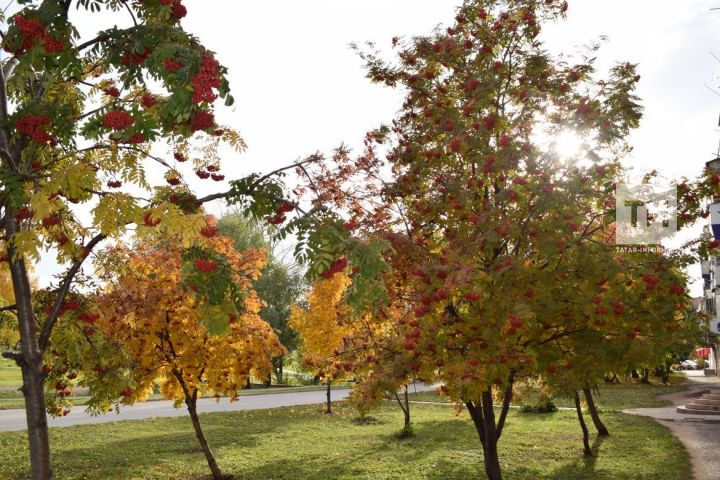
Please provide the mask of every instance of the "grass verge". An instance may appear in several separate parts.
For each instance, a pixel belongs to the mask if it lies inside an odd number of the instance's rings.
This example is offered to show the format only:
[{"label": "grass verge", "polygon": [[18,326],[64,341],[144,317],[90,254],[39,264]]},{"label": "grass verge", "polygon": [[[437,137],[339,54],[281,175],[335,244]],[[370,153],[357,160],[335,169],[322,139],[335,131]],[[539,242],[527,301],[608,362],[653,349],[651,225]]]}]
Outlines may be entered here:
[{"label": "grass verge", "polygon": [[[412,411],[415,436],[400,441],[396,435],[402,425],[402,414],[398,408],[387,404],[371,414],[377,420],[368,425],[353,421],[357,412],[347,405],[336,405],[334,415],[323,415],[318,406],[201,415],[210,442],[224,471],[247,480],[329,480],[334,479],[411,480],[485,480],[477,435],[465,411],[456,418],[449,407],[415,404]],[[614,413],[603,415],[613,435],[609,438],[595,443],[596,458],[583,458],[580,429],[572,411],[548,415],[524,415],[512,412],[500,443],[501,460],[507,480],[549,479],[558,480],[636,480],[646,479],[685,480],[690,467],[687,453],[677,439],[665,428],[649,419]],[[51,435],[55,472],[57,480],[141,480],[206,479],[208,472],[188,418],[166,418],[143,421],[53,429]],[[18,432],[0,434],[0,478],[17,479],[27,478],[26,434]]]}]

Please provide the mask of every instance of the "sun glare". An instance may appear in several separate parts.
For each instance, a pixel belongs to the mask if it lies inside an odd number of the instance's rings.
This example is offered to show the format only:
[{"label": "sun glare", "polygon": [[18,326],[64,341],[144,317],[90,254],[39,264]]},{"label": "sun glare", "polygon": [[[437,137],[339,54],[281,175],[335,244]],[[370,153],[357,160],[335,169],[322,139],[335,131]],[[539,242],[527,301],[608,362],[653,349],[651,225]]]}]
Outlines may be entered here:
[{"label": "sun glare", "polygon": [[553,143],[553,148],[562,159],[569,159],[577,157],[581,150],[583,142],[581,138],[574,132],[570,131],[563,131],[558,134]]}]

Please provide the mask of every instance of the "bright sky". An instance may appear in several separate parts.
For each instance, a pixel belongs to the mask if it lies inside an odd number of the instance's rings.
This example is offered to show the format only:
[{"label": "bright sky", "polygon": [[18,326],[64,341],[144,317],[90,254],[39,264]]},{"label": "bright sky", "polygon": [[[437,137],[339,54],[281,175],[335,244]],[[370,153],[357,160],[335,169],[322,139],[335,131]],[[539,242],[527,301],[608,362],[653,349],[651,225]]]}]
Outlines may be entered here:
[{"label": "bright sky", "polygon": [[[242,0],[183,0],[189,12],[182,25],[218,54],[219,60],[228,67],[236,105],[230,109],[220,109],[219,120],[239,129],[250,147],[248,153],[226,159],[223,169],[228,178],[236,178],[252,172],[266,172],[318,150],[326,152],[343,141],[354,147],[360,145],[364,132],[393,117],[402,100],[397,92],[372,84],[366,79],[360,60],[347,44],[374,41],[380,49],[389,50],[391,37],[428,34],[437,24],[450,22],[461,0]],[[627,164],[640,169],[656,169],[669,178],[699,175],[705,161],[712,159],[720,138],[716,128],[720,111],[720,96],[705,88],[706,84],[720,91],[720,64],[711,56],[720,24],[720,11],[710,11],[720,0],[633,0],[570,0],[568,21],[547,27],[544,36],[551,51],[573,53],[576,47],[605,35],[609,38],[600,53],[600,67],[606,67],[616,61],[639,63],[642,77],[638,90],[646,109],[642,127],[631,137],[635,150]],[[55,267],[45,260],[39,269],[43,284]],[[97,27],[95,16],[80,20],[83,30]]]}]

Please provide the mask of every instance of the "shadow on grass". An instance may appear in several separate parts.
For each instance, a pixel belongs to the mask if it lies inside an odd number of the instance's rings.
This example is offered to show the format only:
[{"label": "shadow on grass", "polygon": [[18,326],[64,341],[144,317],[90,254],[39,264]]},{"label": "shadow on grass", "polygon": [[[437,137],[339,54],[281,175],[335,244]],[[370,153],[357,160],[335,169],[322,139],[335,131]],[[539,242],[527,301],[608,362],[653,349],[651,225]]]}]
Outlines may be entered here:
[{"label": "shadow on grass", "polygon": [[[194,432],[189,415],[181,425],[177,423],[178,418],[168,418],[121,422],[114,424],[105,424],[104,438],[100,439],[88,437],[87,447],[64,448],[61,442],[53,440],[53,462],[56,472],[67,475],[83,472],[82,478],[129,478],[142,472],[157,472],[157,476],[153,473],[148,478],[188,480],[212,478],[202,471],[208,469],[205,458]],[[200,420],[207,438],[224,473],[233,474],[232,469],[224,470],[222,451],[228,448],[250,451],[257,446],[259,437],[270,435],[282,427],[278,422],[255,423],[251,426],[230,415],[216,414],[200,414]],[[189,463],[198,468],[196,474],[189,473],[178,476],[160,474],[164,464]],[[135,438],[127,438],[128,429],[137,432]],[[82,427],[78,427],[78,432],[82,439]],[[103,459],[99,463],[94,459]]]}]

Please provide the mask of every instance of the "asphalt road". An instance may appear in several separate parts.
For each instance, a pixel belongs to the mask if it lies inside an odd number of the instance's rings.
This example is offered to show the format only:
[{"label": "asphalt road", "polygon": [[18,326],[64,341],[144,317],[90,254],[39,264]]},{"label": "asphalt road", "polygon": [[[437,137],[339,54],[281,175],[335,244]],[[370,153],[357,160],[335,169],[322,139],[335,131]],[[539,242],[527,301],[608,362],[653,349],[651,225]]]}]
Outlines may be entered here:
[{"label": "asphalt road", "polygon": [[[238,402],[230,403],[228,399],[222,399],[218,402],[211,398],[197,400],[199,413],[227,412],[249,410],[269,409],[273,408],[317,404],[325,403],[326,397],[326,390],[280,393],[249,395],[242,395]],[[120,408],[120,413],[113,412],[99,416],[92,416],[84,412],[85,407],[80,406],[74,407],[68,416],[59,418],[48,418],[49,427],[66,427],[75,425],[107,423],[130,420],[139,420],[157,417],[179,417],[189,415],[184,407],[174,409],[172,401],[150,401]],[[24,410],[0,410],[0,431],[17,431],[26,429],[26,419]],[[332,389],[332,401],[344,400],[350,393],[351,389]],[[417,391],[428,391],[435,387],[429,386],[417,385]],[[416,387],[410,386],[412,392]]]}]

